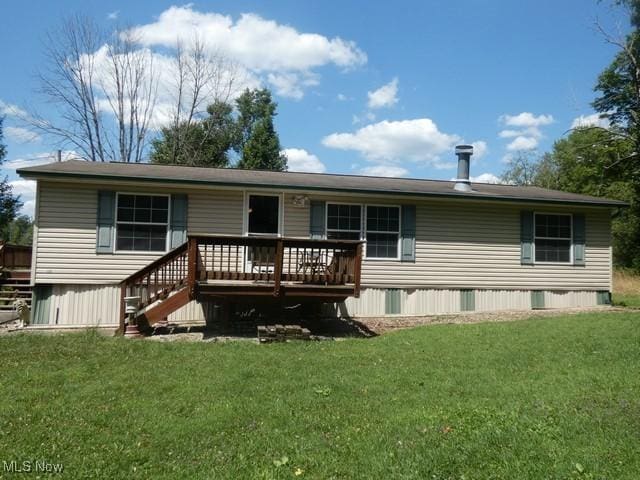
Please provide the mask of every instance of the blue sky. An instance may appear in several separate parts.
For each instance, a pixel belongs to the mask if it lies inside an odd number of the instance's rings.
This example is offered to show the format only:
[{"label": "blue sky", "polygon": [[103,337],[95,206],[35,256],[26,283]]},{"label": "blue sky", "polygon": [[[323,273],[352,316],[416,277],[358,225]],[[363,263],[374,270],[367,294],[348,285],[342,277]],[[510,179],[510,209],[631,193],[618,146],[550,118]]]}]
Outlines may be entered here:
[{"label": "blue sky", "polygon": [[620,12],[597,0],[547,0],[520,2],[501,0],[366,2],[362,1],[278,2],[223,1],[182,4],[159,1],[67,1],[2,2],[0,16],[7,20],[0,31],[2,73],[0,77],[0,108],[7,116],[4,133],[9,155],[4,169],[25,201],[25,213],[33,211],[33,185],[15,178],[14,167],[36,163],[58,147],[49,139],[28,134],[15,116],[16,109],[35,107],[53,120],[58,113],[37,96],[35,74],[42,60],[44,32],[58,26],[63,16],[77,12],[90,15],[107,28],[117,23],[136,26],[147,48],[166,51],[175,37],[196,34],[226,53],[246,71],[249,84],[271,87],[278,105],[277,128],[294,170],[450,179],[455,175],[454,144],[472,141],[477,147],[471,175],[487,181],[502,173],[510,156],[523,151],[544,152],[582,116],[583,121],[594,121],[590,104],[597,75],[611,60],[615,51],[594,28],[596,18],[612,32],[618,23],[627,28]]}]

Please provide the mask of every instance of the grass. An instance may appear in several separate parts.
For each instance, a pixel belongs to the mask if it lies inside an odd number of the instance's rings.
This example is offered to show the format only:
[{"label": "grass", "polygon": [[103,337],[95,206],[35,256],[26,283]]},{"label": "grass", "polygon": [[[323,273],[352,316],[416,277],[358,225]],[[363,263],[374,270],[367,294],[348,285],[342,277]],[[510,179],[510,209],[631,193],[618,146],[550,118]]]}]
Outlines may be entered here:
[{"label": "grass", "polygon": [[67,478],[330,478],[353,479],[390,478],[443,479],[632,479],[640,469],[640,312],[598,313],[552,318],[537,318],[516,322],[420,327],[365,340],[261,345],[245,342],[219,344],[134,341],[88,333],[51,336],[25,335],[0,337],[2,400],[0,404],[0,460],[43,460],[63,463]]},{"label": "grass", "polygon": [[631,273],[623,270],[614,270],[613,279],[613,303],[614,305],[640,308],[640,276]]}]

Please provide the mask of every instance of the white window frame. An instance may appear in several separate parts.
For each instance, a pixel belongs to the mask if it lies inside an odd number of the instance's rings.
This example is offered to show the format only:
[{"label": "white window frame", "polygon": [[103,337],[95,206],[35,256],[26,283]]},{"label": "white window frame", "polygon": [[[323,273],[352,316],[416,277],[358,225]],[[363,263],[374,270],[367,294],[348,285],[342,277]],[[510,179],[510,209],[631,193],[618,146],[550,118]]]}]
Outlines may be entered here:
[{"label": "white window frame", "polygon": [[[402,218],[402,209],[400,205],[378,204],[366,204],[365,207],[363,230],[365,241],[368,233],[391,234],[396,233],[398,238],[397,243],[397,257],[373,257],[367,256],[367,243],[364,247],[365,258],[370,260],[389,261],[401,260],[401,240]],[[368,207],[374,207],[397,208],[398,212],[398,228],[397,232],[389,231],[373,231],[375,230],[368,231],[367,227]]]},{"label": "white window frame", "polygon": [[[560,265],[573,265],[573,215],[570,213],[544,212],[534,212],[533,231],[533,240],[532,251],[534,264],[542,264],[551,265],[555,264]],[[536,221],[538,215],[545,215],[562,216],[569,217],[570,237],[540,237],[536,235]],[[569,260],[565,262],[563,261],[536,261],[536,239],[545,240],[569,240]]]},{"label": "white window frame", "polygon": [[[169,194],[143,193],[139,192],[116,192],[116,197],[114,217],[115,219],[114,223],[115,225],[113,237],[114,253],[126,255],[157,254],[168,252],[170,233],[171,217],[172,213],[171,208],[171,195]],[[146,196],[155,197],[166,197],[168,202],[167,215],[167,223],[151,222],[121,221],[118,220],[118,208],[120,195]],[[152,250],[117,250],[117,243],[119,224],[136,225],[149,225],[166,226],[167,230],[165,240],[165,249],[160,251]]]},{"label": "white window frame", "polygon": [[[353,202],[326,202],[325,211],[325,238],[329,239],[328,235],[329,231],[336,232],[341,232],[358,233],[358,239],[361,240],[363,239],[363,231],[365,212],[366,207],[362,204]],[[354,230],[334,229],[329,229],[328,225],[329,209],[329,205],[339,206],[341,205],[356,206],[360,206],[360,227],[358,231]]]},{"label": "white window frame", "polygon": [[[262,237],[283,237],[284,219],[284,192],[279,192],[254,190],[249,191],[244,191],[243,206],[243,222],[242,231],[243,236]],[[277,197],[279,198],[278,211],[278,230],[277,234],[261,233],[252,233],[248,231],[249,225],[249,204],[250,196],[266,196]]]}]

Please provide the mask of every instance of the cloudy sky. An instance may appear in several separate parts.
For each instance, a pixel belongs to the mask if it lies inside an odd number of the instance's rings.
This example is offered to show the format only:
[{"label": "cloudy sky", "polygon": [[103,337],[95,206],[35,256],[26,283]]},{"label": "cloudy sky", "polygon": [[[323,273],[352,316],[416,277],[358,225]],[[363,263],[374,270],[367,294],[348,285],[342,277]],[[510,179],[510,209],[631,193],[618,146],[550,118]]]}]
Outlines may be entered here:
[{"label": "cloudy sky", "polygon": [[161,1],[44,1],[2,2],[0,16],[8,20],[0,31],[2,74],[0,78],[0,114],[5,114],[5,140],[9,153],[3,169],[25,201],[24,213],[33,211],[33,184],[16,178],[14,168],[48,161],[58,145],[27,130],[15,119],[20,110],[34,107],[54,119],[57,113],[37,96],[34,75],[42,61],[44,33],[58,26],[64,15],[80,12],[91,16],[106,27],[125,24],[134,27],[143,47],[163,55],[174,49],[176,38],[200,38],[238,64],[248,86],[266,86],[272,90],[278,105],[277,127],[292,170],[422,178],[449,179],[455,175],[454,145],[463,142],[476,146],[472,174],[478,181],[495,181],[511,156],[523,151],[544,152],[572,126],[599,121],[590,107],[597,74],[609,63],[615,51],[593,27],[597,18],[610,31],[626,28],[623,17],[604,0],[544,0],[520,2],[509,0],[424,0],[392,2],[332,1],[313,2],[289,1],[260,2],[239,0],[179,4]]}]

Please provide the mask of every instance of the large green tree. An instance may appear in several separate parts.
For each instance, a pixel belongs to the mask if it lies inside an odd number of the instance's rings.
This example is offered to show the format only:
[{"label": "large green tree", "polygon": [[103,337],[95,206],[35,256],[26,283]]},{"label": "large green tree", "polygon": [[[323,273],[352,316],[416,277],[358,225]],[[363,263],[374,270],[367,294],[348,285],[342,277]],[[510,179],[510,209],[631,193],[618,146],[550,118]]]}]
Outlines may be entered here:
[{"label": "large green tree", "polygon": [[207,108],[207,115],[203,120],[192,122],[183,122],[176,127],[166,127],[162,129],[160,137],[152,142],[152,151],[150,156],[152,163],[208,167],[228,167],[230,162],[229,154],[233,146],[237,144],[237,129],[232,106],[224,102],[216,101]]},{"label": "large green tree", "polygon": [[[615,165],[608,166],[611,184],[616,177],[619,182],[628,182],[630,209],[626,212],[628,236],[633,240],[627,245],[620,245],[616,254],[624,266],[630,266],[640,271],[640,216],[640,0],[617,0],[613,2],[626,8],[629,16],[630,32],[622,37],[613,35],[600,28],[606,40],[617,47],[618,51],[611,64],[599,75],[595,89],[598,95],[592,105],[601,116],[610,120],[611,128],[604,130],[604,137],[597,145],[609,145],[622,139],[632,145],[625,154],[616,159]],[[614,187],[610,194],[616,193]],[[623,252],[621,248],[629,250]]]},{"label": "large green tree", "polygon": [[[18,210],[22,204],[19,198],[13,195],[12,187],[6,176],[0,181],[0,232],[3,232],[5,229],[16,216]],[[6,154],[6,147],[3,141],[3,128],[4,118],[0,116],[0,165],[3,164]]]},{"label": "large green tree", "polygon": [[281,153],[281,148],[279,138],[274,126],[277,105],[273,100],[268,89],[247,90],[235,100],[238,113],[237,123],[238,127],[238,139],[235,148],[240,157],[237,167],[241,168],[274,170],[283,171],[287,169],[287,157]]}]

